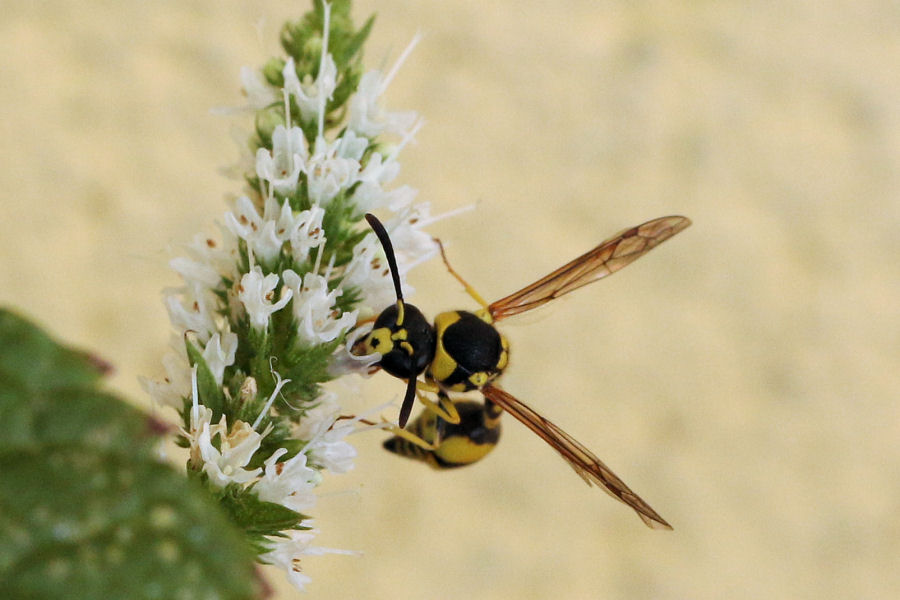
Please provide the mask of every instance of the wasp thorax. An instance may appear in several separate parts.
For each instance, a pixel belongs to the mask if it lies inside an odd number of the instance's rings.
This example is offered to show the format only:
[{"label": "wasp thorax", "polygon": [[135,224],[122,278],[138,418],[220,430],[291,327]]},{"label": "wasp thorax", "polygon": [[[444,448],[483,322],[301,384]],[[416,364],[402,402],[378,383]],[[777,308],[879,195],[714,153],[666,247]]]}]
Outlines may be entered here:
[{"label": "wasp thorax", "polygon": [[418,308],[403,302],[402,318],[398,304],[390,306],[379,315],[374,324],[373,329],[362,341],[362,350],[366,353],[381,353],[382,357],[379,365],[390,374],[403,379],[422,373],[432,360],[435,352],[435,330]]}]

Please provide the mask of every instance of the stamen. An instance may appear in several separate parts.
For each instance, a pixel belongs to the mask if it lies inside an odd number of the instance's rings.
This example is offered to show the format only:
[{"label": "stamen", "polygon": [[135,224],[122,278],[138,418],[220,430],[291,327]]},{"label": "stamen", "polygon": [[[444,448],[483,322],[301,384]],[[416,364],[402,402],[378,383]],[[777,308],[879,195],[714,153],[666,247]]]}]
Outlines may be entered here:
[{"label": "stamen", "polygon": [[323,2],[324,16],[322,46],[317,82],[317,89],[319,109],[318,112],[318,136],[323,137],[326,98],[323,92],[322,79],[323,79],[327,55],[328,57],[328,47],[330,28],[330,18],[331,6],[328,2]]},{"label": "stamen", "polygon": [[316,249],[317,254],[315,263],[313,268],[312,273],[317,275],[321,264],[321,260],[324,249],[324,245],[319,245]]},{"label": "stamen", "polygon": [[263,418],[268,412],[274,401],[284,385],[291,381],[290,379],[282,379],[279,373],[272,368],[270,371],[276,380],[276,386],[261,412],[252,425],[252,428],[255,430],[261,422]]},{"label": "stamen", "polygon": [[329,259],[329,262],[326,268],[325,274],[323,276],[325,281],[328,282],[332,274],[333,269],[335,261],[336,255],[333,253]]},{"label": "stamen", "polygon": [[449,218],[458,216],[460,214],[474,210],[477,207],[477,203],[470,203],[461,207],[424,219],[420,219],[416,224],[417,227],[426,227],[431,225],[436,222]]},{"label": "stamen", "polygon": [[195,425],[199,420],[199,399],[197,377],[197,366],[196,364],[191,367],[191,381],[192,405],[190,418],[191,422],[190,426],[193,431]]},{"label": "stamen", "polygon": [[398,155],[403,149],[413,138],[418,131],[424,124],[424,119],[419,118],[411,129],[406,133],[398,144],[384,162],[383,165],[386,165],[394,161]]},{"label": "stamen", "polygon": [[418,31],[406,47],[383,80],[379,90],[378,95],[384,94],[388,86],[412,51],[423,37]]}]

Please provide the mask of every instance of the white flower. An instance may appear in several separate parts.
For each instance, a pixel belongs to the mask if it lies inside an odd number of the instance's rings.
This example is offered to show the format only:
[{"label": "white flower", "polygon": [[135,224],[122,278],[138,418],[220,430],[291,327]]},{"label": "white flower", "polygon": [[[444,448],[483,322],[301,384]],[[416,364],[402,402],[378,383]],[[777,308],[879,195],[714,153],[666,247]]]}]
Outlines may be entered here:
[{"label": "white flower", "polygon": [[[196,442],[203,464],[203,471],[208,475],[211,482],[220,487],[224,487],[232,482],[244,484],[254,480],[261,473],[261,468],[250,470],[244,468],[258,449],[263,438],[268,433],[258,434],[249,424],[242,421],[236,421],[229,432],[224,414],[217,425],[212,425],[208,421],[202,424]],[[219,436],[219,448],[214,447],[212,439]]]},{"label": "white flower", "polygon": [[384,160],[382,154],[376,152],[371,154],[369,160],[357,178],[358,184],[353,192],[352,199],[361,212],[368,212],[388,205],[394,211],[407,205],[415,198],[416,192],[413,188],[405,185],[390,191],[383,189],[383,185],[395,179],[400,169],[399,163],[392,159]]},{"label": "white flower", "polygon": [[390,193],[386,191],[377,183],[362,181],[354,190],[351,199],[359,211],[363,213],[370,212],[384,206],[387,202]]},{"label": "white flower", "polygon": [[273,88],[267,83],[259,72],[247,66],[240,68],[240,78],[243,90],[248,99],[250,106],[255,109],[261,109],[266,107],[275,102],[277,98]]},{"label": "white flower", "polygon": [[307,210],[303,211],[295,216],[295,225],[290,235],[292,256],[297,263],[302,263],[306,261],[312,248],[318,248],[324,245],[326,241],[322,221],[326,211],[318,206],[314,206]]},{"label": "white flower", "polygon": [[356,159],[343,157],[337,153],[341,146],[339,139],[336,143],[330,144],[321,136],[316,139],[315,153],[308,161],[305,171],[307,178],[309,197],[313,203],[325,207],[337,194],[353,185],[357,179],[360,169],[360,164]]},{"label": "white flower", "polygon": [[169,265],[173,270],[177,272],[188,285],[194,289],[206,287],[209,288],[215,288],[221,281],[221,276],[212,265],[204,261],[193,260],[186,257],[177,257],[170,260]]},{"label": "white flower", "polygon": [[[197,404],[196,394],[193,399],[193,403],[190,410],[189,429],[179,428],[183,436],[188,440],[190,449],[190,464],[195,468],[202,468],[203,462],[203,458],[201,454],[199,442],[200,433],[205,427],[209,427],[211,423],[213,414],[211,409],[203,405]],[[196,370],[192,368],[192,378]]]},{"label": "white flower", "polygon": [[278,448],[265,463],[264,474],[253,488],[261,500],[279,504],[297,512],[301,512],[314,506],[316,499],[313,488],[319,484],[322,478],[318,471],[307,466],[307,457],[303,452],[299,453],[289,460],[282,462],[278,462],[279,458],[288,452],[285,448]]},{"label": "white flower", "polygon": [[353,202],[361,212],[369,212],[385,207],[394,212],[399,211],[407,207],[414,201],[417,194],[417,190],[407,185],[403,185],[391,190],[384,190],[378,182],[362,181],[354,190],[352,197]]},{"label": "white flower", "polygon": [[349,116],[348,129],[368,138],[373,138],[383,133],[392,133],[403,135],[413,127],[417,117],[415,111],[402,111],[390,112],[386,111],[380,106],[379,99],[384,90],[384,81],[380,71],[374,70],[366,73],[362,76],[358,89],[349,102]]},{"label": "white flower", "polygon": [[211,289],[203,289],[198,286],[176,288],[168,288],[164,290],[164,302],[169,313],[171,324],[180,332],[193,331],[201,342],[206,342],[217,329],[215,318],[215,311],[218,305],[218,299]]},{"label": "white flower", "polygon": [[301,128],[295,127],[287,129],[282,125],[278,125],[272,135],[272,152],[265,148],[258,149],[256,156],[256,172],[260,179],[270,182],[275,191],[282,195],[291,194],[296,190],[300,173],[305,170],[305,165],[309,153],[306,139]]},{"label": "white flower", "polygon": [[284,283],[294,294],[293,313],[298,323],[297,334],[308,343],[314,345],[332,341],[356,323],[357,310],[342,314],[335,308],[336,298],[343,292],[339,289],[329,290],[327,278],[311,272],[302,278],[292,270],[288,270],[283,273]]},{"label": "white flower", "polygon": [[400,169],[399,163],[392,159],[385,160],[381,153],[375,152],[371,155],[365,167],[359,175],[358,179],[365,182],[369,182],[382,185],[395,179]]},{"label": "white flower", "polygon": [[[318,555],[328,553],[353,555],[357,553],[344,550],[316,547],[310,545],[318,531],[314,530],[289,530],[282,533],[287,537],[267,538],[270,547],[270,551],[260,556],[260,560],[268,564],[274,565],[286,571],[290,582],[297,588],[301,590],[312,580],[303,574],[300,563],[303,556]],[[305,521],[301,524],[305,526],[311,525],[311,521]]]},{"label": "white flower", "polygon": [[400,166],[395,160],[384,161],[382,154],[376,152],[371,154],[367,163],[357,177],[359,184],[355,189],[352,197],[354,202],[360,211],[367,212],[385,205],[391,196],[391,192],[385,191],[382,186],[395,178],[399,172]]},{"label": "white flower", "polygon": [[212,422],[212,409],[201,404],[196,404],[196,398],[194,398],[194,403],[191,407],[190,414],[190,428],[186,430],[182,427],[178,427],[181,433],[190,445],[190,450],[191,456],[190,463],[192,467],[199,469],[203,467],[203,457],[200,453],[200,432],[206,427],[207,429]]},{"label": "white flower", "polygon": [[272,273],[263,277],[261,268],[257,265],[242,277],[238,290],[238,296],[244,307],[254,329],[258,330],[265,330],[268,326],[269,319],[272,313],[284,307],[291,299],[293,292],[289,289],[282,290],[281,299],[273,304],[274,292],[279,283],[279,275]]},{"label": "white flower", "polygon": [[354,468],[354,460],[357,456],[357,452],[354,446],[343,440],[344,437],[355,430],[355,424],[349,423],[336,426],[328,430],[305,450],[313,462],[334,473],[345,473]]},{"label": "white flower", "polygon": [[247,196],[240,196],[235,202],[235,210],[225,214],[226,227],[235,235],[246,241],[254,256],[263,264],[271,265],[280,253],[285,242],[291,239],[297,229],[304,225],[304,218],[309,218],[306,212],[295,214],[287,201],[282,202],[273,197],[267,198],[264,202],[264,210],[261,216],[254,204]]},{"label": "white flower", "polygon": [[274,227],[264,228],[265,221],[264,216],[259,214],[257,208],[249,197],[242,195],[236,199],[234,209],[228,212],[224,216],[226,226],[233,234],[247,242],[248,247],[252,248],[254,256],[267,262],[273,257],[281,247],[274,235]]},{"label": "white flower", "polygon": [[[341,287],[355,287],[361,289],[364,305],[371,309],[379,311],[396,300],[392,279],[387,261],[384,257],[383,250],[374,233],[369,232],[354,248],[352,260],[346,265]],[[412,288],[405,282],[405,272],[401,266],[400,271],[400,279],[404,296],[412,295]]]},{"label": "white flower", "polygon": [[177,342],[172,345],[177,349],[168,352],[163,357],[162,362],[166,376],[161,380],[154,380],[144,377],[139,377],[139,381],[142,387],[156,403],[174,408],[179,411],[183,409],[183,400],[191,391],[191,378],[188,361],[182,340],[178,338]]},{"label": "white flower", "polygon": [[196,404],[196,401],[192,406],[190,414],[190,432],[185,432],[188,436],[197,447],[199,454],[199,444],[197,444],[197,440],[202,429],[211,425],[213,413],[211,409],[204,405]]},{"label": "white flower", "polygon": [[214,283],[210,272],[205,272],[202,282],[210,287],[218,287],[222,282],[222,277],[234,278],[237,272],[238,249],[236,236],[228,229],[218,224],[221,234],[221,240],[218,241],[207,235],[200,233],[196,234],[190,243],[185,246],[188,254],[194,262],[204,265],[216,272],[218,278]]},{"label": "white flower", "polygon": [[353,347],[358,340],[368,334],[372,329],[372,322],[367,323],[348,332],[343,345],[335,351],[331,358],[331,362],[328,367],[328,374],[335,378],[352,373],[366,376],[370,375],[370,367],[380,361],[382,354],[377,352],[370,354],[358,356],[352,352]]},{"label": "white flower", "polygon": [[310,461],[334,473],[345,473],[353,468],[353,461],[357,455],[355,447],[342,439],[356,430],[356,422],[352,420],[336,424],[340,409],[333,393],[325,392],[320,398],[319,405],[307,411],[297,428],[296,434],[298,438],[308,440],[303,452],[308,455]]},{"label": "white flower", "polygon": [[311,77],[307,75],[302,82],[298,79],[294,61],[292,57],[288,58],[282,72],[284,79],[284,90],[295,98],[300,111],[300,118],[305,123],[312,121],[318,116],[320,104],[324,104],[324,100],[331,98],[336,87],[337,68],[331,55],[327,53],[327,49],[323,48],[326,53],[316,80],[313,82]]},{"label": "white flower", "polygon": [[346,130],[342,136],[334,142],[336,156],[360,161],[362,158],[370,142],[367,138],[359,136],[350,130]]},{"label": "white flower", "polygon": [[229,330],[231,329],[227,325],[224,331],[215,333],[206,344],[202,354],[207,366],[213,374],[215,381],[217,385],[222,385],[224,370],[229,365],[233,364],[238,344],[238,336]]},{"label": "white flower", "polygon": [[[374,311],[379,311],[395,301],[395,294],[388,264],[383,257],[383,250],[374,234],[369,233],[355,248],[351,261],[346,265],[341,285],[345,287],[352,286],[361,289],[366,307]],[[409,205],[395,216],[384,223],[392,241],[398,266],[401,284],[405,296],[412,295],[412,290],[405,280],[405,275],[410,268],[434,256],[438,251],[437,245],[431,236],[420,229],[432,221],[427,204]]]},{"label": "white flower", "polygon": [[407,207],[385,223],[385,227],[389,232],[398,263],[403,262],[408,269],[436,255],[439,250],[437,244],[431,235],[421,229],[425,225],[433,222],[430,213],[430,205],[426,203],[415,204]]},{"label": "white flower", "polygon": [[387,208],[392,211],[398,212],[410,206],[414,201],[418,193],[417,190],[407,185],[403,185],[388,192],[385,200]]}]

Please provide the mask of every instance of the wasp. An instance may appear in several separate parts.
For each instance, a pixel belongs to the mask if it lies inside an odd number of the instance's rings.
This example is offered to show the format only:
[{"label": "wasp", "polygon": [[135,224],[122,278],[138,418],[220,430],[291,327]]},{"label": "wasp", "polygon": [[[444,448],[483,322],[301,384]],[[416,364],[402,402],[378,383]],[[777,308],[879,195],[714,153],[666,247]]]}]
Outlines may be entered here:
[{"label": "wasp", "polygon": [[[364,215],[382,245],[391,271],[397,302],[378,314],[371,331],[352,346],[355,355],[381,353],[375,366],[408,383],[394,435],[383,444],[389,451],[428,463],[436,468],[450,468],[473,464],[489,453],[499,441],[501,415],[505,410],[551,446],[589,485],[596,484],[615,498],[630,506],[650,528],[672,529],[670,525],[586,447],[536,411],[498,386],[496,382],[509,363],[509,343],[495,326],[498,321],[539,307],[561,296],[618,271],[692,224],[683,216],[664,216],[621,232],[535,282],[510,295],[489,304],[450,266],[442,245],[437,241],[446,267],[481,308],[474,311],[456,310],[438,314],[432,325],[418,308],[404,301],[391,240],[383,225],[373,214]],[[485,402],[450,398],[450,392],[480,391]],[[425,410],[405,428],[416,397],[425,405]],[[431,400],[425,393],[432,393],[438,401]]]}]

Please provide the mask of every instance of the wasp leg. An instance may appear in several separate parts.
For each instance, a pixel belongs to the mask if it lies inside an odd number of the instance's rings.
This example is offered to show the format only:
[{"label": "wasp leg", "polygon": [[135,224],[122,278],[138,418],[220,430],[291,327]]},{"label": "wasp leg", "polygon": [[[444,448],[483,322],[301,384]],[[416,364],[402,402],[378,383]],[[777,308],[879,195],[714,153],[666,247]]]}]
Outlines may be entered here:
[{"label": "wasp leg", "polygon": [[441,391],[439,387],[433,380],[429,379],[426,381],[417,381],[417,392],[423,391],[437,394]]},{"label": "wasp leg", "polygon": [[438,245],[442,259],[449,273],[457,279],[463,286],[466,292],[487,312],[489,311],[489,304],[475,291],[473,287],[469,284],[453,269],[448,260],[442,243],[438,238],[433,238]]},{"label": "wasp leg", "polygon": [[344,420],[357,420],[358,422],[368,426],[378,426],[379,424],[367,419],[361,418],[358,419],[356,415],[344,415],[342,414],[335,418],[334,423],[329,427],[329,431],[333,429],[335,424],[339,421]]},{"label": "wasp leg", "polygon": [[454,403],[444,391],[438,390],[437,392],[439,400],[438,404],[421,394],[418,394],[419,399],[426,408],[448,423],[456,425],[460,423],[461,418]]},{"label": "wasp leg", "polygon": [[[358,421],[370,427],[379,428],[389,432],[419,447],[428,451],[434,451],[440,444],[440,439],[439,434],[434,442],[430,443],[414,433],[405,429],[401,428],[397,425],[386,420],[382,416],[382,421],[377,423],[367,419],[358,419]],[[335,423],[341,420],[346,420],[357,419],[356,415],[340,415],[335,419]],[[333,423],[329,430],[333,428]]]},{"label": "wasp leg", "polygon": [[412,432],[390,423],[386,422],[384,429],[416,446],[421,448],[427,451],[432,452],[440,446],[441,441],[439,436],[436,436],[436,439],[430,443],[426,441],[419,436]]}]

